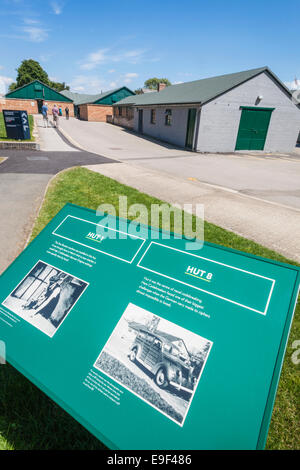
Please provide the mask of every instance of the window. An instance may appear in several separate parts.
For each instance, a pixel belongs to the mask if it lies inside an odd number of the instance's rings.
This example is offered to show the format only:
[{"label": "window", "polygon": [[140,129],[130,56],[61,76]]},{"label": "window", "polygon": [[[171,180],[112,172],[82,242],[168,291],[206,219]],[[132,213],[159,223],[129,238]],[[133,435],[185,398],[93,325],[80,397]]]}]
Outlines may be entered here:
[{"label": "window", "polygon": [[165,114],[165,125],[167,126],[171,126],[172,122],[172,110],[170,109],[166,109]]},{"label": "window", "polygon": [[118,108],[119,114],[119,116],[122,116],[122,107],[119,106]]},{"label": "window", "polygon": [[49,284],[49,280],[54,276],[58,274],[58,271],[51,267],[41,262],[39,262],[32,272],[25,279],[15,290],[12,294],[13,296],[26,301],[30,300],[32,298],[36,298],[47,288]]},{"label": "window", "polygon": [[126,119],[129,120],[133,119],[133,108],[131,106],[127,106],[126,108],[125,106],[125,111]]},{"label": "window", "polygon": [[155,124],[156,122],[156,111],[155,109],[151,109],[151,113],[150,122],[151,124]]}]

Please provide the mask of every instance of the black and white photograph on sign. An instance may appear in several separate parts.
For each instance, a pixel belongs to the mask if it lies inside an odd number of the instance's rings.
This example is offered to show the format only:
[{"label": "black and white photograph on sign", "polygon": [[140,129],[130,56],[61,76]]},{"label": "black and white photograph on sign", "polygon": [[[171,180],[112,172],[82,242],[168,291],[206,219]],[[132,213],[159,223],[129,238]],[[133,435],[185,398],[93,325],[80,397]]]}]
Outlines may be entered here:
[{"label": "black and white photograph on sign", "polygon": [[213,343],[209,340],[198,335],[174,323],[164,319],[140,307],[130,303],[126,309],[96,361],[94,367],[98,369],[156,409],[182,427],[198,385]]},{"label": "black and white photograph on sign", "polygon": [[37,328],[48,336],[52,337],[73,307],[86,288],[88,283],[77,278],[70,274],[65,272],[42,261],[39,261],[5,300],[3,303],[4,306]]}]

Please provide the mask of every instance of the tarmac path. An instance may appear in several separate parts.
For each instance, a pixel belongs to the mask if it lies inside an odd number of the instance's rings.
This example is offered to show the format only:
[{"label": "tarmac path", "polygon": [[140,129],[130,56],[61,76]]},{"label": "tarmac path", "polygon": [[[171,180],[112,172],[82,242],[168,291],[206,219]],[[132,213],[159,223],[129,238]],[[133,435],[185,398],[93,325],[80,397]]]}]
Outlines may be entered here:
[{"label": "tarmac path", "polygon": [[266,154],[249,155],[233,154],[197,154],[127,131],[120,127],[101,122],[89,122],[73,120],[61,122],[62,132],[73,142],[90,151],[104,155],[115,160],[115,164],[105,165],[87,165],[88,168],[174,205],[192,204],[194,213],[198,204],[204,205],[204,216],[206,220],[282,254],[292,260],[300,261],[300,148],[295,148],[293,154],[288,155],[278,154],[274,155]]},{"label": "tarmac path", "polygon": [[[79,165],[111,163],[110,159],[84,151],[78,150],[70,144],[54,128],[38,128],[41,140],[41,150],[0,150],[0,157],[6,158],[0,165],[0,219],[1,223],[0,238],[0,273],[8,266],[23,249],[30,233],[47,185],[52,176],[64,169]],[[39,126],[42,120],[37,119]]]}]

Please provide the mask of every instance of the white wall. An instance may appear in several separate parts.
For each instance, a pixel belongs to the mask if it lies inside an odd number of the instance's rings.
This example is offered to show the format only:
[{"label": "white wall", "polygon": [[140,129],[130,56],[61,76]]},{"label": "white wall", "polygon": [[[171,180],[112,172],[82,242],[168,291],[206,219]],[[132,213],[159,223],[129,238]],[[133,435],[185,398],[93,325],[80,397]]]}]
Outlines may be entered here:
[{"label": "white wall", "polygon": [[269,128],[265,145],[265,151],[282,152],[288,152],[292,151],[295,145],[300,128],[300,111],[292,102],[285,92],[280,88],[278,84],[265,73],[263,73],[203,106],[201,112],[200,124],[197,142],[197,150],[203,152],[233,152],[235,148],[241,114],[240,106],[256,106],[255,102],[258,96],[262,94],[263,98],[257,106],[275,108],[272,114]]},{"label": "white wall", "polygon": [[[166,107],[157,108],[153,107],[152,109],[156,109],[156,124],[151,124],[150,120],[151,116],[151,108],[143,108],[143,133],[153,137],[173,144],[184,148],[185,146],[188,113],[188,108],[166,106]],[[172,109],[172,126],[165,126],[165,109]],[[134,130],[138,132],[138,112],[135,107],[134,116]]]}]

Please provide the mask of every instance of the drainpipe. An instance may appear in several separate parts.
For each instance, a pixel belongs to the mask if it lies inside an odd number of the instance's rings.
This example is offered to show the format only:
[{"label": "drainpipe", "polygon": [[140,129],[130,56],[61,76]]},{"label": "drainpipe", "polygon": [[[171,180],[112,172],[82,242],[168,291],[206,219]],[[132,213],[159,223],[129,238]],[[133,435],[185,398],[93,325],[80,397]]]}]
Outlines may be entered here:
[{"label": "drainpipe", "polygon": [[193,151],[197,151],[198,138],[199,134],[200,123],[201,113],[201,106],[197,111],[196,119],[196,123],[194,132],[194,136],[192,149]]}]

